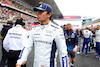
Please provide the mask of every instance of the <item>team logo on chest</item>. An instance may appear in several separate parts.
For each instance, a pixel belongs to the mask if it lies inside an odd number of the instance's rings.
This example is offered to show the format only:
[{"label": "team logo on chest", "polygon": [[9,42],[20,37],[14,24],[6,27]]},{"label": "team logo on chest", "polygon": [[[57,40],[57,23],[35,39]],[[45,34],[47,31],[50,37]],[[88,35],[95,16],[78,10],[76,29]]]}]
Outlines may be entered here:
[{"label": "team logo on chest", "polygon": [[54,32],[52,31],[46,30],[46,33],[50,33],[50,34]]}]

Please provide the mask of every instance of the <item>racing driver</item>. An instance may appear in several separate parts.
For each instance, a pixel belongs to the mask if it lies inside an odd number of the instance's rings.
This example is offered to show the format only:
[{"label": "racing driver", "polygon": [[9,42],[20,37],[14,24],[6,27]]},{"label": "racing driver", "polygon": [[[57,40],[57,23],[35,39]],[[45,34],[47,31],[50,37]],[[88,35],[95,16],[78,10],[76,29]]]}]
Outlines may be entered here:
[{"label": "racing driver", "polygon": [[55,59],[55,55],[56,49],[55,51],[56,47],[59,53],[61,66],[62,67],[68,67],[67,54],[67,50],[66,52],[67,48],[65,42],[64,34],[63,33],[63,29],[62,29],[58,26],[54,24],[50,21],[50,18],[53,12],[52,7],[49,5],[45,3],[43,3],[38,7],[34,7],[34,10],[39,12],[37,13],[38,19],[37,17],[38,21],[42,22],[41,23],[38,27],[33,28],[30,33],[28,40],[25,40],[23,43],[25,44],[25,48],[23,49],[17,62],[17,63],[16,67],[19,67],[26,61],[27,57],[31,50],[33,45],[34,45],[34,62],[33,67],[55,67],[55,63],[54,65]]}]

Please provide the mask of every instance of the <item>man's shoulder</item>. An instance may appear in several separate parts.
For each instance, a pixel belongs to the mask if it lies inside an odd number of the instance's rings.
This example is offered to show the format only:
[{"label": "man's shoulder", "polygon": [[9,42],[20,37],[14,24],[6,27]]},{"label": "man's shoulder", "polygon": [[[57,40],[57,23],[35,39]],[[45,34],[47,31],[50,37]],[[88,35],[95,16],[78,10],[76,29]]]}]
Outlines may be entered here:
[{"label": "man's shoulder", "polygon": [[4,29],[8,30],[9,28],[10,30],[11,26],[4,25],[3,28]]},{"label": "man's shoulder", "polygon": [[52,23],[49,25],[53,28],[59,29],[59,26],[55,25],[57,24]]},{"label": "man's shoulder", "polygon": [[55,24],[51,22],[50,27],[54,29],[61,30],[63,30],[60,26]]},{"label": "man's shoulder", "polygon": [[100,32],[100,28],[99,30],[95,30],[99,32]]},{"label": "man's shoulder", "polygon": [[56,32],[60,34],[64,33],[62,28],[59,26],[55,24],[51,23],[51,25],[50,25],[52,29]]},{"label": "man's shoulder", "polygon": [[89,32],[89,30],[83,30],[83,32]]},{"label": "man's shoulder", "polygon": [[12,31],[14,28],[15,27],[11,28],[7,31]]},{"label": "man's shoulder", "polygon": [[23,32],[27,32],[27,30],[23,28]]},{"label": "man's shoulder", "polygon": [[97,29],[96,34],[100,34],[100,30],[98,30]]}]

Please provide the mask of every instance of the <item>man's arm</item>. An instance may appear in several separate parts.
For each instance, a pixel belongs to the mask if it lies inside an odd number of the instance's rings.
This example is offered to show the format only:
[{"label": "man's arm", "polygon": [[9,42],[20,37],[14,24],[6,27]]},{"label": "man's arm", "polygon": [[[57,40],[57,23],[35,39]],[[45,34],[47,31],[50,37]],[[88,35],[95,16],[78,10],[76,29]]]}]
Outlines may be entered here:
[{"label": "man's arm", "polygon": [[60,59],[61,67],[68,67],[68,63],[67,59],[68,61],[67,56],[67,46],[66,46],[64,34],[62,29],[59,29],[55,31],[58,32],[54,35],[56,35],[55,40],[57,48],[59,53]]},{"label": "man's arm", "polygon": [[78,41],[78,37],[76,32],[75,35],[75,48],[74,46],[73,52],[76,52],[77,51]]},{"label": "man's arm", "polygon": [[31,31],[28,39],[24,39],[22,42],[24,46],[25,46],[21,52],[21,53],[18,60],[17,59],[17,63],[16,67],[20,67],[24,62],[26,62],[27,57],[31,51],[32,49],[33,44],[33,40],[32,31]]},{"label": "man's arm", "polygon": [[77,46],[76,44],[73,50],[73,52],[77,52]]}]

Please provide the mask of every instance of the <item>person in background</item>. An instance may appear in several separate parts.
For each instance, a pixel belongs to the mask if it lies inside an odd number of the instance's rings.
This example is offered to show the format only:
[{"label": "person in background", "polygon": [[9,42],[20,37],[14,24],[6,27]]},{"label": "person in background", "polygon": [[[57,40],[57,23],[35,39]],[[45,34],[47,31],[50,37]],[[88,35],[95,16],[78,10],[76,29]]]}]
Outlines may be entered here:
[{"label": "person in background", "polygon": [[[13,26],[12,19],[8,19],[7,24],[5,26],[4,24],[1,32],[2,44],[3,42],[3,41],[9,29],[13,27],[11,26]],[[0,67],[4,67],[5,64],[7,60],[7,53],[5,49],[3,47],[3,43],[2,46],[2,58],[0,63]]]},{"label": "person in background", "polygon": [[56,67],[54,63],[55,61],[55,55],[56,49],[58,50],[59,54],[60,61],[61,63],[61,67],[68,67],[67,58],[67,53],[66,49],[67,49],[65,42],[63,31],[64,30],[60,27],[54,24],[50,21],[50,18],[53,12],[52,8],[49,4],[43,3],[38,7],[34,7],[34,10],[37,11],[38,11],[37,14],[38,18],[37,16],[38,21],[42,22],[40,23],[42,24],[37,27],[33,28],[30,32],[30,33],[29,37],[27,41],[23,41],[25,42],[25,47],[21,54],[20,58],[18,59],[16,67],[20,67],[23,63],[23,62],[27,61],[24,59],[27,59],[27,57],[29,54],[34,44],[34,62],[33,67]]},{"label": "person in background", "polygon": [[68,25],[64,24],[63,29],[64,32],[66,30],[66,26]]},{"label": "person in background", "polygon": [[75,54],[77,50],[78,42],[78,40],[77,33],[72,30],[72,25],[71,24],[67,24],[67,29],[66,27],[67,31],[66,29],[64,33],[65,36],[67,48],[68,54],[68,58],[69,56],[68,61],[70,61],[70,57],[71,57],[71,61],[70,66],[73,67],[74,67],[75,59]]},{"label": "person in background", "polygon": [[92,39],[90,42],[89,51],[88,53],[92,53],[92,49],[94,49],[94,36],[92,36],[95,34],[94,31],[93,26],[91,26],[90,31],[91,31],[93,35],[92,34],[91,40]]},{"label": "person in background", "polygon": [[100,59],[100,25],[98,25],[97,28],[95,35],[96,37],[95,36],[96,46],[96,54],[98,55],[95,57]]},{"label": "person in background", "polygon": [[79,30],[77,28],[76,31],[77,35],[79,35]]},{"label": "person in background", "polygon": [[86,53],[85,53],[87,57],[88,55],[88,50],[89,46],[88,45],[92,39],[91,38],[93,34],[92,33],[87,26],[84,31],[83,29],[83,34],[82,32],[84,39],[82,49],[81,54],[82,56],[84,49],[86,43],[87,48],[86,49]]},{"label": "person in background", "polygon": [[[16,26],[8,30],[8,32],[3,42],[4,47],[3,45],[4,49],[8,52],[8,63],[7,67],[16,67],[16,63],[19,57],[20,53],[24,47],[24,44],[22,43],[24,39],[27,39],[27,31],[21,26],[24,26],[24,23],[22,18],[18,19],[17,18],[15,25]],[[26,63],[25,65],[20,66],[22,67],[26,67]]]},{"label": "person in background", "polygon": [[[100,27],[100,25],[96,25],[98,26],[96,27],[94,36],[95,38],[95,43],[96,41],[96,31],[97,33]],[[95,48],[96,46],[95,51],[96,49],[95,55],[98,55],[98,48],[96,43],[96,45]]]},{"label": "person in background", "polygon": [[83,42],[81,41],[83,41],[81,35],[82,35],[81,30],[82,32],[81,28],[78,32],[79,36],[78,34],[78,47],[77,50],[78,48],[77,53],[78,54],[82,53],[81,52],[81,46]]}]

